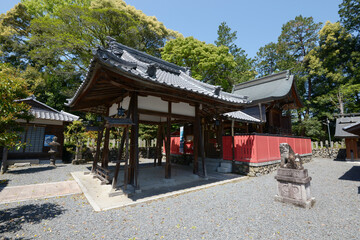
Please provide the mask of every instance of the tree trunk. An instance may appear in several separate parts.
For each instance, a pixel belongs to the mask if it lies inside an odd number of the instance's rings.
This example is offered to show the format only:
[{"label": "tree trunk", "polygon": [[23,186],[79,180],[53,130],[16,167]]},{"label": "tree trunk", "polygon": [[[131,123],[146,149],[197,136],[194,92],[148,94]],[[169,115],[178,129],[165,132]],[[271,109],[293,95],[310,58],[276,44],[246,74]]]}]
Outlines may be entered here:
[{"label": "tree trunk", "polygon": [[338,101],[339,106],[340,114],[344,114],[344,111],[343,100],[341,92],[340,91],[337,95]]},{"label": "tree trunk", "polygon": [[4,147],[3,150],[2,162],[1,167],[1,173],[3,174],[7,171],[8,165],[7,163],[8,151],[7,147]]}]

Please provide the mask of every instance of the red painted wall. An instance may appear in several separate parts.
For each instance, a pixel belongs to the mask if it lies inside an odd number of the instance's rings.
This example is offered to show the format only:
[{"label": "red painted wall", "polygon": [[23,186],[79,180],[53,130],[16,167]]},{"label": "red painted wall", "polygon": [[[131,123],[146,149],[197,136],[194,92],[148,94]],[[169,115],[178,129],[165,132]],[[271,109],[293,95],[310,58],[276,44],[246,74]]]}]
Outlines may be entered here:
[{"label": "red painted wall", "polygon": [[[291,146],[295,153],[304,154],[312,154],[311,139],[305,138],[286,137],[278,136],[256,135],[240,135],[234,137],[235,147],[235,161],[258,163],[277,160],[281,160],[280,159],[279,143],[287,143]],[[223,160],[232,160],[232,136],[223,136],[223,153],[224,151]]]},{"label": "red painted wall", "polygon": [[[240,135],[234,137],[235,149],[235,161],[258,163],[270,161],[280,160],[279,143],[287,143],[291,146],[295,153],[304,154],[312,154],[311,139],[307,138],[289,137],[276,136],[266,135]],[[223,136],[223,160],[232,160],[232,136]],[[179,155],[183,154],[179,152],[180,141],[180,137],[171,137],[171,154]],[[184,149],[186,154],[193,154],[193,142],[187,142]],[[164,150],[165,153],[165,147]]]}]

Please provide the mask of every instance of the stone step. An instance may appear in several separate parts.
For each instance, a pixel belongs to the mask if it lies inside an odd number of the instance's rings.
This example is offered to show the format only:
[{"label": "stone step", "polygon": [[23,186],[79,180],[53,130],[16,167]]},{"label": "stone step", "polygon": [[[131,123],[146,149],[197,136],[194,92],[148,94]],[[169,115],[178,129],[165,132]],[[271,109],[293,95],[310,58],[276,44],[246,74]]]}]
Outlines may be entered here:
[{"label": "stone step", "polygon": [[217,170],[217,172],[224,173],[231,173],[232,171],[232,169],[231,168],[223,167],[218,167]]}]

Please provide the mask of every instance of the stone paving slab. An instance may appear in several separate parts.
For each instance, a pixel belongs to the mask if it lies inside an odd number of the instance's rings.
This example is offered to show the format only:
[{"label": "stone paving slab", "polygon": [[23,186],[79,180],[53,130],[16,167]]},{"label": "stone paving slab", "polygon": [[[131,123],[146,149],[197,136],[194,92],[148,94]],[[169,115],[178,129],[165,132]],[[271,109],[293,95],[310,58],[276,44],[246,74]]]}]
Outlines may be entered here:
[{"label": "stone paving slab", "polygon": [[72,180],[73,181],[66,181],[50,183],[36,184],[19,186],[9,187],[5,187],[0,190],[0,204],[30,200],[33,199],[48,198],[82,193],[82,192],[76,181]]},{"label": "stone paving slab", "polygon": [[[205,180],[191,173],[186,177],[188,177],[185,181],[184,176],[180,176],[180,178],[172,178],[173,181],[159,181],[152,171],[147,171],[146,174],[139,175],[147,181],[141,188],[143,192],[139,193],[136,193],[132,196],[123,195],[113,196],[110,197],[109,194],[112,190],[111,185],[101,185],[101,181],[95,177],[94,179],[92,174],[86,174],[83,172],[72,172],[71,174],[82,190],[84,194],[95,211],[102,211],[136,205],[138,204],[175,196],[204,189],[215,186],[248,179],[248,176],[239,176],[228,179],[220,179],[218,178],[215,180],[209,176],[209,180]],[[182,184],[186,184],[183,189],[179,190],[175,187]],[[149,178],[153,175],[153,179]],[[166,189],[164,194],[164,188]]]}]

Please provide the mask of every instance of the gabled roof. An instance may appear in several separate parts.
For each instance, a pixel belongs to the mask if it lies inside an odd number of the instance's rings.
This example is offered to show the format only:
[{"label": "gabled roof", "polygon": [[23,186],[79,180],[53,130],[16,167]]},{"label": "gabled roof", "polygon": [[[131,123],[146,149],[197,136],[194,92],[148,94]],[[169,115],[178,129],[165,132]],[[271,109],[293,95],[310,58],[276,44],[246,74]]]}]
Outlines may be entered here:
[{"label": "gabled roof", "polygon": [[235,85],[233,89],[233,93],[236,94],[249,96],[248,100],[252,101],[252,104],[265,103],[286,98],[287,96],[295,98],[295,102],[298,107],[301,107],[302,105],[301,101],[297,93],[296,87],[294,81],[294,77],[288,69],[287,71],[277,73]]},{"label": "gabled roof", "polygon": [[231,112],[223,114],[226,118],[227,117],[232,120],[243,122],[260,123],[261,123],[260,119],[258,119],[245,113],[241,111],[233,111],[235,112]]},{"label": "gabled roof", "polygon": [[360,116],[349,116],[347,117],[340,117],[336,119],[336,126],[335,133],[335,137],[342,138],[350,138],[359,137],[358,135],[351,133],[345,130],[351,130],[349,129],[356,126],[360,121]]},{"label": "gabled roof", "polygon": [[110,70],[134,80],[143,82],[145,84],[152,84],[155,86],[163,86],[196,94],[225,103],[239,104],[241,106],[249,102],[245,96],[223,92],[220,87],[204,83],[191,77],[188,69],[168,62],[118,43],[113,38],[109,38],[109,48],[107,49],[100,47],[94,52],[94,56],[91,62],[88,73],[86,78],[76,92],[73,98],[68,100],[68,105],[74,107],[80,94],[87,90],[88,87],[96,70],[96,66],[103,66]]},{"label": "gabled roof", "polygon": [[79,117],[77,116],[64,111],[59,111],[35,99],[37,98],[33,95],[29,97],[24,99],[16,100],[18,102],[24,102],[30,105],[31,107],[30,111],[33,116],[37,119],[51,120],[67,122],[71,122],[78,119]]},{"label": "gabled roof", "polygon": [[343,127],[343,130],[350,133],[355,134],[355,135],[360,136],[360,122],[358,122],[353,124],[346,126],[348,127]]}]

